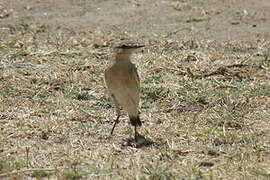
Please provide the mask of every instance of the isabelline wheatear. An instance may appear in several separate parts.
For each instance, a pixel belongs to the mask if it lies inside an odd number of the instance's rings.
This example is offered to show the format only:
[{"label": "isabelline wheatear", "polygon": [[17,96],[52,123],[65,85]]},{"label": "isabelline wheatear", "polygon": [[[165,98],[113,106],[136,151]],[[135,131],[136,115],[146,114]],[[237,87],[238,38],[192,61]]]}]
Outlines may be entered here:
[{"label": "isabelline wheatear", "polygon": [[139,112],[138,108],[139,104],[139,96],[140,80],[137,71],[136,67],[130,60],[131,53],[135,50],[144,46],[139,46],[135,45],[135,46],[122,45],[115,48],[116,54],[115,58],[114,58],[112,63],[105,71],[105,82],[110,95],[112,99],[115,104],[117,113],[117,117],[115,120],[111,133],[112,135],[116,124],[120,123],[119,122],[120,114],[120,109],[119,104],[128,113],[131,125],[133,125],[135,130],[135,141],[137,141],[139,135],[136,128],[137,126],[141,126],[142,124],[139,117]]}]

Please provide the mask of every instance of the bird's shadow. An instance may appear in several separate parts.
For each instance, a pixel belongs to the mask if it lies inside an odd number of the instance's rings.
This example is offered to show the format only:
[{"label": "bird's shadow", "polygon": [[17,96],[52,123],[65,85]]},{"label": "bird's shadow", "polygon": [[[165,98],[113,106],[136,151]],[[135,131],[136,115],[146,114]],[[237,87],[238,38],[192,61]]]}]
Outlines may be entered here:
[{"label": "bird's shadow", "polygon": [[124,139],[122,145],[124,146],[128,146],[136,148],[139,148],[148,147],[154,144],[154,143],[150,138],[146,138],[145,136],[138,134],[137,136],[137,140],[133,139],[135,138],[130,138]]}]

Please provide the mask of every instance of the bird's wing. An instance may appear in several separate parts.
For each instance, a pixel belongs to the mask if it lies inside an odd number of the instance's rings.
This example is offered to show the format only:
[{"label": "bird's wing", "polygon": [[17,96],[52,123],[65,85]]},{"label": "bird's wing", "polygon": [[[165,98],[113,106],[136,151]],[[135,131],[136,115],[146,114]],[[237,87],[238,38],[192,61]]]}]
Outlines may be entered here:
[{"label": "bird's wing", "polygon": [[134,64],[132,70],[133,76],[135,79],[136,86],[139,91],[140,85],[140,79],[137,69],[135,65]]},{"label": "bird's wing", "polygon": [[110,78],[109,72],[110,68],[108,68],[106,69],[105,70],[104,74],[105,76],[104,75],[105,79],[104,79],[107,89],[108,92],[110,96],[113,96],[111,89],[112,84],[110,83],[113,83],[109,80]]},{"label": "bird's wing", "polygon": [[105,68],[104,75],[105,79],[104,80],[107,87],[107,89],[111,102],[115,103],[115,105],[118,109],[119,104],[116,98],[115,97],[115,96],[111,90],[111,83],[113,82],[109,81],[110,76],[109,78],[109,71],[110,67],[109,66],[106,70]]},{"label": "bird's wing", "polygon": [[105,69],[104,74],[104,78],[105,76],[104,81],[106,85],[107,89],[109,89],[108,86],[109,82],[108,81],[109,76],[108,78],[108,69],[109,68]]}]

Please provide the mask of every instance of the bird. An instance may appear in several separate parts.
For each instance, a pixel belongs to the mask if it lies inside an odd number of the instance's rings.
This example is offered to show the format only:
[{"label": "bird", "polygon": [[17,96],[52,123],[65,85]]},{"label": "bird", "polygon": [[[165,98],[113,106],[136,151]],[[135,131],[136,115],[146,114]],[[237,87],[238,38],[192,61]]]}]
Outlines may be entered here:
[{"label": "bird", "polygon": [[137,132],[137,127],[142,125],[139,115],[139,102],[140,80],[136,66],[132,63],[130,58],[132,53],[133,52],[138,49],[144,47],[143,45],[128,45],[125,44],[115,47],[115,58],[112,58],[112,63],[106,68],[104,73],[105,77],[105,83],[107,87],[108,92],[114,104],[115,104],[117,117],[116,118],[110,134],[113,135],[114,130],[119,121],[120,115],[121,117],[120,105],[128,114],[131,125],[134,126],[134,130],[135,134],[134,138],[136,142],[141,135]]}]

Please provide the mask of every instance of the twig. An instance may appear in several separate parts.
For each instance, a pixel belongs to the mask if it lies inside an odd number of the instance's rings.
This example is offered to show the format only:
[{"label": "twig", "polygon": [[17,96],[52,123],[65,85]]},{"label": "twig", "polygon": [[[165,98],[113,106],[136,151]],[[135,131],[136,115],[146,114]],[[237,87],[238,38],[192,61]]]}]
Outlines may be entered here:
[{"label": "twig", "polygon": [[195,78],[203,78],[211,76],[219,75],[223,75],[223,77],[226,73],[229,74],[233,75],[239,78],[240,80],[241,78],[239,74],[239,72],[233,72],[230,70],[228,69],[231,68],[238,67],[238,68],[247,66],[248,65],[240,64],[231,64],[233,65],[228,65],[224,67],[220,67],[214,71],[209,73],[201,74],[196,74],[192,73],[190,68],[187,68],[187,73],[190,77]]},{"label": "twig", "polygon": [[241,67],[245,67],[249,65],[243,64],[232,64],[230,65],[225,66],[228,68],[239,67],[240,68]]},{"label": "twig", "polygon": [[26,157],[27,167],[31,166],[30,165],[29,156],[29,152],[30,148],[28,147],[26,147]]},{"label": "twig", "polygon": [[219,88],[224,89],[229,88],[237,88],[235,86],[229,85],[220,85],[216,87]]}]

